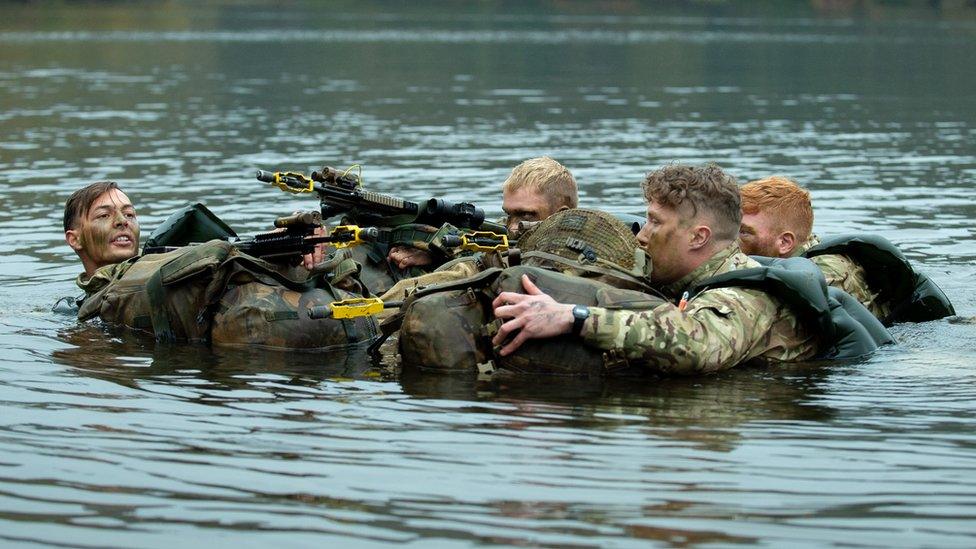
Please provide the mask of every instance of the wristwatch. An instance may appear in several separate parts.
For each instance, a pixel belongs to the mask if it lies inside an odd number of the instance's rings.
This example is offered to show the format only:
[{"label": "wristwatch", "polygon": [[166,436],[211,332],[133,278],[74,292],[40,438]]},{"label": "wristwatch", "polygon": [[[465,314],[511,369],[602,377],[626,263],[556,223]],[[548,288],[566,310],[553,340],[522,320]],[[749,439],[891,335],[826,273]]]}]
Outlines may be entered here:
[{"label": "wristwatch", "polygon": [[572,329],[572,334],[577,336],[581,333],[585,320],[590,316],[590,312],[587,306],[576,304],[572,310],[574,321]]}]

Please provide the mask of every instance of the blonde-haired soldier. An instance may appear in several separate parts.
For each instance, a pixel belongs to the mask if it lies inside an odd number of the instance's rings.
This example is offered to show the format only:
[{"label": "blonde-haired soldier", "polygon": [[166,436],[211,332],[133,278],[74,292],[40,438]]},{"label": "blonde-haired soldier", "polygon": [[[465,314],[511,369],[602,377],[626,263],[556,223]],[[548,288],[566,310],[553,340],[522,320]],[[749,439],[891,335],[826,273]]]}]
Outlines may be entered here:
[{"label": "blonde-haired soldier", "polygon": [[559,211],[578,207],[578,193],[576,181],[570,171],[557,161],[546,155],[524,161],[513,169],[503,185],[503,209],[506,215],[506,225],[510,236],[516,236],[518,223],[522,221],[541,221]]},{"label": "blonde-haired soldier", "polygon": [[[577,185],[572,173],[560,163],[548,156],[543,156],[526,160],[514,168],[503,184],[503,210],[506,215],[505,223],[511,241],[517,237],[517,228],[520,221],[542,221],[558,211],[577,207],[578,202]],[[400,269],[430,265],[433,260],[429,252],[408,246],[393,246],[387,256]]]},{"label": "blonde-haired soldier", "polygon": [[[514,168],[503,184],[503,209],[506,215],[505,223],[511,240],[517,238],[519,221],[535,222],[544,220],[556,212],[577,207],[578,203],[577,185],[571,171],[547,155],[526,160]],[[457,280],[473,275],[489,265],[484,265],[485,258],[466,259],[453,261],[432,272],[418,276],[401,280],[380,297],[385,301],[403,299],[406,294],[417,287]],[[402,269],[413,266],[429,265],[432,261],[429,252],[413,248],[400,246],[392,248],[388,258]]]}]

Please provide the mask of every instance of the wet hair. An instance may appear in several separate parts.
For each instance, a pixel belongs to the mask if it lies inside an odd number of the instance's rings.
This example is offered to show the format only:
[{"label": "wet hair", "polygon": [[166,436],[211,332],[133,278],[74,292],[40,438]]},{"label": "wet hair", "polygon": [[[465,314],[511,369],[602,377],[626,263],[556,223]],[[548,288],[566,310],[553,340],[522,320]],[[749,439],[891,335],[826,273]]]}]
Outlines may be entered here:
[{"label": "wet hair", "polygon": [[780,176],[773,176],[747,183],[740,188],[742,214],[766,213],[774,221],[777,232],[791,231],[801,243],[811,236],[814,216],[809,192],[790,179]]},{"label": "wet hair", "polygon": [[696,217],[703,212],[712,218],[712,229],[716,239],[727,240],[734,240],[738,235],[741,218],[739,188],[733,176],[724,172],[719,166],[710,163],[703,166],[694,166],[675,164],[665,166],[648,174],[643,182],[642,187],[645,199],[676,209],[687,202],[692,208],[692,216]]},{"label": "wet hair", "polygon": [[554,211],[563,207],[574,208],[578,207],[578,197],[577,184],[571,172],[560,163],[548,156],[543,156],[524,161],[513,169],[503,185],[503,190],[507,192],[513,192],[523,188],[533,189],[547,198],[550,206]]},{"label": "wet hair", "polygon": [[65,204],[63,223],[65,232],[72,229],[78,220],[88,214],[88,212],[92,205],[101,195],[114,189],[119,189],[118,184],[113,181],[100,181],[88,185],[72,193]]}]

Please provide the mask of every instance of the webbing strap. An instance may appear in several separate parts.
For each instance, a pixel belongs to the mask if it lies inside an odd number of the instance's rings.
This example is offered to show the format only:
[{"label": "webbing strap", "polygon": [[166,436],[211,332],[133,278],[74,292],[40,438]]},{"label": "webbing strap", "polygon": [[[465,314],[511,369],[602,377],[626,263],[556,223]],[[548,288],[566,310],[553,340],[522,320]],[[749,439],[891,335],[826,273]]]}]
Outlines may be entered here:
[{"label": "webbing strap", "polygon": [[162,282],[162,275],[163,269],[157,269],[147,281],[146,286],[147,296],[149,300],[151,321],[155,339],[160,342],[174,342],[176,338],[172,330],[170,321],[167,313],[166,298],[166,291]]},{"label": "webbing strap", "polygon": [[526,259],[537,258],[548,260],[573,269],[614,277],[618,279],[635,282],[646,288],[650,288],[649,281],[642,280],[633,274],[610,262],[598,258],[597,261],[600,265],[584,263],[576,261],[551,253],[539,251],[531,251],[521,253],[522,263],[524,264]]}]

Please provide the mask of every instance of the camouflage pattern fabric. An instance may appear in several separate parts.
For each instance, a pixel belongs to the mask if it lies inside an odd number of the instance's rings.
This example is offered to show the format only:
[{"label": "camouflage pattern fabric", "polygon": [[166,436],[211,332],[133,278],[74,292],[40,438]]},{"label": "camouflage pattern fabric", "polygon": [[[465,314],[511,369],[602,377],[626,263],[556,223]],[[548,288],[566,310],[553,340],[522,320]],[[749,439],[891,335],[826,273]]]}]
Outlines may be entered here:
[{"label": "camouflage pattern fabric", "polygon": [[96,270],[91,277],[86,277],[84,273],[79,274],[76,279],[76,285],[84,292],[86,298],[98,292],[104,288],[110,283],[122,277],[132,264],[132,261],[125,261],[120,263],[104,266]]},{"label": "camouflage pattern fabric", "polygon": [[476,372],[478,364],[486,363],[492,356],[490,341],[484,332],[485,320],[491,309],[491,297],[480,289],[468,288],[434,293],[413,301],[407,309],[400,331],[399,350],[404,365],[439,372]]},{"label": "camouflage pattern fabric", "polygon": [[153,333],[160,339],[175,339],[193,341],[206,341],[210,325],[199,316],[217,295],[219,281],[213,276],[232,251],[232,245],[225,241],[216,240],[200,245],[181,248],[167,253],[142,255],[122,263],[126,267],[104,268],[98,274],[98,283],[106,279],[102,276],[112,274],[113,278],[99,290],[87,296],[78,313],[79,321],[97,317],[106,322]]},{"label": "camouflage pattern fabric", "polygon": [[[836,254],[825,254],[815,256],[810,258],[821,270],[829,286],[838,288],[849,294],[862,304],[877,318],[883,320],[890,314],[890,305],[879,300],[876,292],[872,291],[868,284],[865,268],[846,255]],[[794,251],[794,256],[800,256],[812,247],[820,244],[820,238],[812,234],[805,242]]]},{"label": "camouflage pattern fabric", "polygon": [[[781,301],[762,291],[742,288],[726,287],[703,291],[689,301],[684,312],[672,303],[666,303],[648,311],[611,310],[599,307],[590,308],[590,318],[585,322],[582,333],[585,341],[599,348],[622,352],[627,359],[660,374],[690,375],[714,372],[747,362],[770,363],[798,361],[813,358],[818,350],[817,338]],[[756,262],[741,252],[736,242],[718,252],[688,276],[663,289],[674,298],[697,282],[728,271],[759,266]]]},{"label": "camouflage pattern fabric", "polygon": [[[288,289],[280,285],[259,280],[255,280],[237,284],[230,284],[222,295],[212,322],[211,343],[220,346],[256,346],[271,349],[306,350],[324,351],[347,347],[351,344],[369,341],[378,334],[374,320],[368,317],[344,320],[330,319],[311,319],[305,313],[310,307],[330,304],[334,301],[358,296],[338,289],[312,288],[300,292]],[[237,277],[246,280],[251,277]]]},{"label": "camouflage pattern fabric", "polygon": [[[349,249],[350,257],[363,266],[359,277],[372,294],[381,295],[395,286],[397,282],[426,274],[452,259],[470,254],[465,251],[443,245],[443,237],[450,234],[457,234],[460,230],[446,222],[441,228],[420,224],[408,224],[390,228],[389,241],[381,243],[376,242],[360,244]],[[402,271],[386,259],[391,246],[407,246],[430,252],[435,264],[421,267],[411,267]],[[344,224],[353,224],[351,220],[344,218]]]},{"label": "camouflage pattern fabric", "polygon": [[634,252],[641,247],[630,227],[609,213],[597,210],[581,209],[570,209],[558,212],[528,229],[519,237],[518,246],[522,252],[542,252],[562,257],[582,264],[609,265],[627,272],[641,276],[649,274],[648,263],[645,255],[639,266],[637,260],[639,256]]},{"label": "camouflage pattern fabric", "polygon": [[390,289],[380,296],[382,301],[402,300],[419,288],[461,280],[472,276],[489,268],[496,267],[503,268],[508,266],[506,259],[498,252],[490,252],[486,253],[477,253],[470,256],[460,257],[442,265],[432,272],[401,280]]},{"label": "camouflage pattern fabric", "polygon": [[805,241],[796,247],[791,255],[793,257],[802,256],[806,251],[815,246],[819,245],[821,241],[817,235],[811,234]]},{"label": "camouflage pattern fabric", "polygon": [[[553,338],[535,339],[527,341],[513,353],[503,357],[495,355],[493,360],[499,369],[522,374],[587,377],[644,375],[650,372],[646,369],[629,363],[616,352],[605,352],[587,344],[578,337],[571,334],[564,334]],[[633,311],[638,310],[651,310],[665,302],[660,296],[616,287],[593,279],[570,275],[536,267],[522,265],[505,269],[492,284],[488,291],[490,297],[494,297],[506,291],[524,293],[522,278],[525,274],[545,293],[562,303],[570,303]],[[493,336],[503,321],[496,319],[488,327],[488,334]]]},{"label": "camouflage pattern fabric", "polygon": [[[199,245],[183,247],[168,253],[144,255],[121,264],[100,269],[90,280],[80,281],[90,293],[77,313],[80,320],[98,317],[107,322],[149,332],[162,341],[211,341],[219,345],[259,345],[267,348],[324,350],[361,343],[373,339],[377,334],[376,322],[371,318],[352,320],[311,320],[305,313],[308,307],[363,295],[336,289],[322,274],[301,282],[283,276],[276,265],[242,254],[226,241],[215,240]],[[336,275],[342,278],[356,279],[356,272],[343,272]],[[337,268],[344,266],[344,260],[336,263]]]},{"label": "camouflage pattern fabric", "polygon": [[878,294],[872,291],[867,283],[865,269],[847,256],[836,254],[825,254],[815,256],[810,258],[820,269],[824,275],[828,285],[838,288],[849,294],[862,304],[878,319],[886,319],[890,312],[890,305],[878,299]]}]

